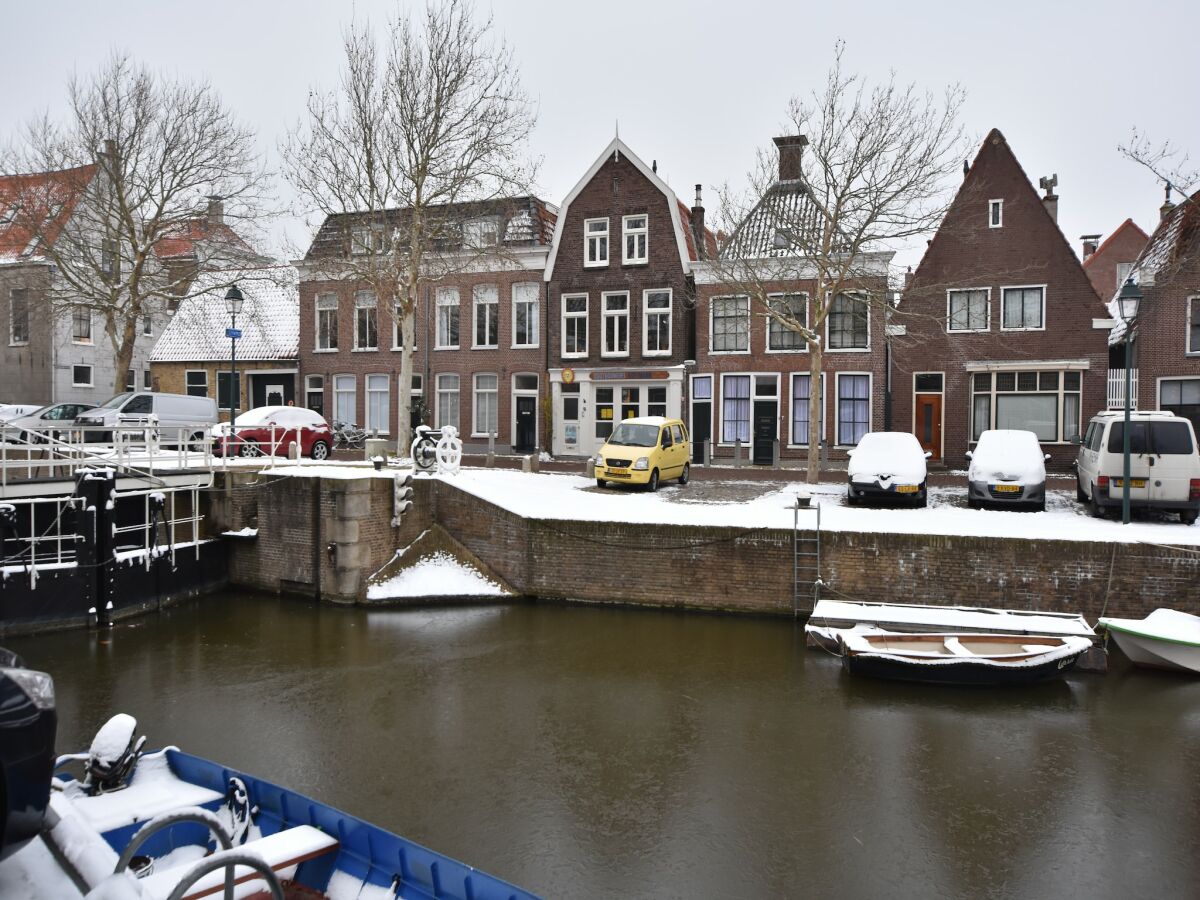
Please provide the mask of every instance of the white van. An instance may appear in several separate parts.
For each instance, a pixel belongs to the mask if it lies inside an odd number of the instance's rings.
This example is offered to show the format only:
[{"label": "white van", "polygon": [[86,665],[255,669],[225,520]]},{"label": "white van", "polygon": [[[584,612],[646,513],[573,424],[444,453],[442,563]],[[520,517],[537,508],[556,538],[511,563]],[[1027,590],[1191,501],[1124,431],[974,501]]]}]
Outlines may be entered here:
[{"label": "white van", "polygon": [[[1130,431],[1130,507],[1177,510],[1183,524],[1192,524],[1200,513],[1200,458],[1191,421],[1167,411],[1131,412]],[[1098,517],[1122,505],[1123,479],[1124,411],[1106,411],[1093,416],[1081,441],[1075,466],[1077,474],[1077,499],[1090,505],[1091,513]]]},{"label": "white van", "polygon": [[82,430],[86,441],[107,443],[112,440],[112,428],[119,426],[135,426],[156,425],[159,439],[164,442],[179,443],[186,442],[201,443],[218,420],[216,401],[209,397],[140,391],[118,394],[100,406],[80,413],[75,420],[76,426]]}]

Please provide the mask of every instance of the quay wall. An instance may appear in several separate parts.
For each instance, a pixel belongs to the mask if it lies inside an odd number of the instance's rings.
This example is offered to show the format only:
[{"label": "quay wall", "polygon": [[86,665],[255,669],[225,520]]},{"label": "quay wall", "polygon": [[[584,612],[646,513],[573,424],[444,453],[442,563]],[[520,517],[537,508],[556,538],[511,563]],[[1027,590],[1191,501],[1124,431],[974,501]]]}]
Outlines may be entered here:
[{"label": "quay wall", "polygon": [[[297,477],[255,488],[258,538],[231,546],[231,582],[254,589],[306,593],[337,602],[363,601],[368,577],[432,524],[438,524],[517,591],[533,598],[784,615],[792,614],[792,535],[790,530],[658,525],[544,519],[528,520],[456,488],[451,482],[419,478],[414,485],[414,508],[398,527],[391,527],[392,487],[387,479],[340,481]],[[823,596],[1082,613],[1091,620],[1102,614],[1140,618],[1162,604],[1200,614],[1200,554],[1152,545],[827,531],[821,537]],[[320,517],[311,515],[319,498]]]}]

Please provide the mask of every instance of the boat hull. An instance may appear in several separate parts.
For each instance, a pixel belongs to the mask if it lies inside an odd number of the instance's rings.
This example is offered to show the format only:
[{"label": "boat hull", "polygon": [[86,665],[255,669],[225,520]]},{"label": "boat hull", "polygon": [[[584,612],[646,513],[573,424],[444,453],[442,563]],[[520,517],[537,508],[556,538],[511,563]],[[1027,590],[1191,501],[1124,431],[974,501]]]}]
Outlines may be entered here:
[{"label": "boat hull", "polygon": [[1200,648],[1184,644],[1175,643],[1146,636],[1130,634],[1112,629],[1110,632],[1117,645],[1133,664],[1141,667],[1200,674]]},{"label": "boat hull", "polygon": [[968,659],[939,662],[935,665],[909,661],[876,654],[847,653],[841,657],[843,668],[851,674],[875,678],[916,683],[973,686],[1021,685],[1040,682],[1060,677],[1075,665],[1081,653],[1032,665],[1009,667],[982,664],[978,661]]}]

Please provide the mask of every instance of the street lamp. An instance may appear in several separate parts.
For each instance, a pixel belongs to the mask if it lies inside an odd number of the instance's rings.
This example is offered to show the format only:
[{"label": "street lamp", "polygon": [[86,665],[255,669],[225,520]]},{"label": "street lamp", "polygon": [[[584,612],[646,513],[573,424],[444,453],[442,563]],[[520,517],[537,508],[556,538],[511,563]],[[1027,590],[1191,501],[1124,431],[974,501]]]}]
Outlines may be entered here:
[{"label": "street lamp", "polygon": [[241,335],[236,326],[236,317],[241,310],[244,302],[244,296],[235,283],[228,290],[224,299],[227,310],[231,317],[231,325],[226,333],[231,341],[231,364],[229,390],[229,405],[230,413],[229,420],[231,437],[238,399],[236,376],[236,340]]},{"label": "street lamp", "polygon": [[1118,312],[1125,326],[1125,380],[1123,446],[1122,513],[1122,524],[1129,524],[1131,520],[1130,507],[1131,441],[1131,377],[1132,355],[1132,324],[1137,315],[1139,305],[1143,297],[1139,287],[1130,278],[1122,287],[1118,296]]}]

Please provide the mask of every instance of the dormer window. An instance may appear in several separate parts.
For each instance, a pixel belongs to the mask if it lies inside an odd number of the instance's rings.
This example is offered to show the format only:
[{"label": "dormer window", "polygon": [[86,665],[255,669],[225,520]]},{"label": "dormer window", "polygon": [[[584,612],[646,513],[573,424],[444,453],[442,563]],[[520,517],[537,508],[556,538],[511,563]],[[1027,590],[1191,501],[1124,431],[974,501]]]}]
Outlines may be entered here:
[{"label": "dormer window", "polygon": [[467,221],[463,228],[463,239],[466,248],[479,249],[496,246],[499,242],[500,229],[499,222],[492,218],[484,218]]},{"label": "dormer window", "polygon": [[609,218],[589,219],[585,220],[585,254],[584,263],[585,267],[596,267],[607,266],[609,261]]},{"label": "dormer window", "polygon": [[1003,199],[993,199],[989,201],[989,228],[998,228],[1002,227],[1003,209]]},{"label": "dormer window", "polygon": [[351,234],[351,255],[368,255],[383,252],[385,245],[383,226],[361,225],[353,227]]},{"label": "dormer window", "polygon": [[648,263],[648,217],[644,215],[623,216],[622,228],[623,232],[623,264],[630,265]]}]

